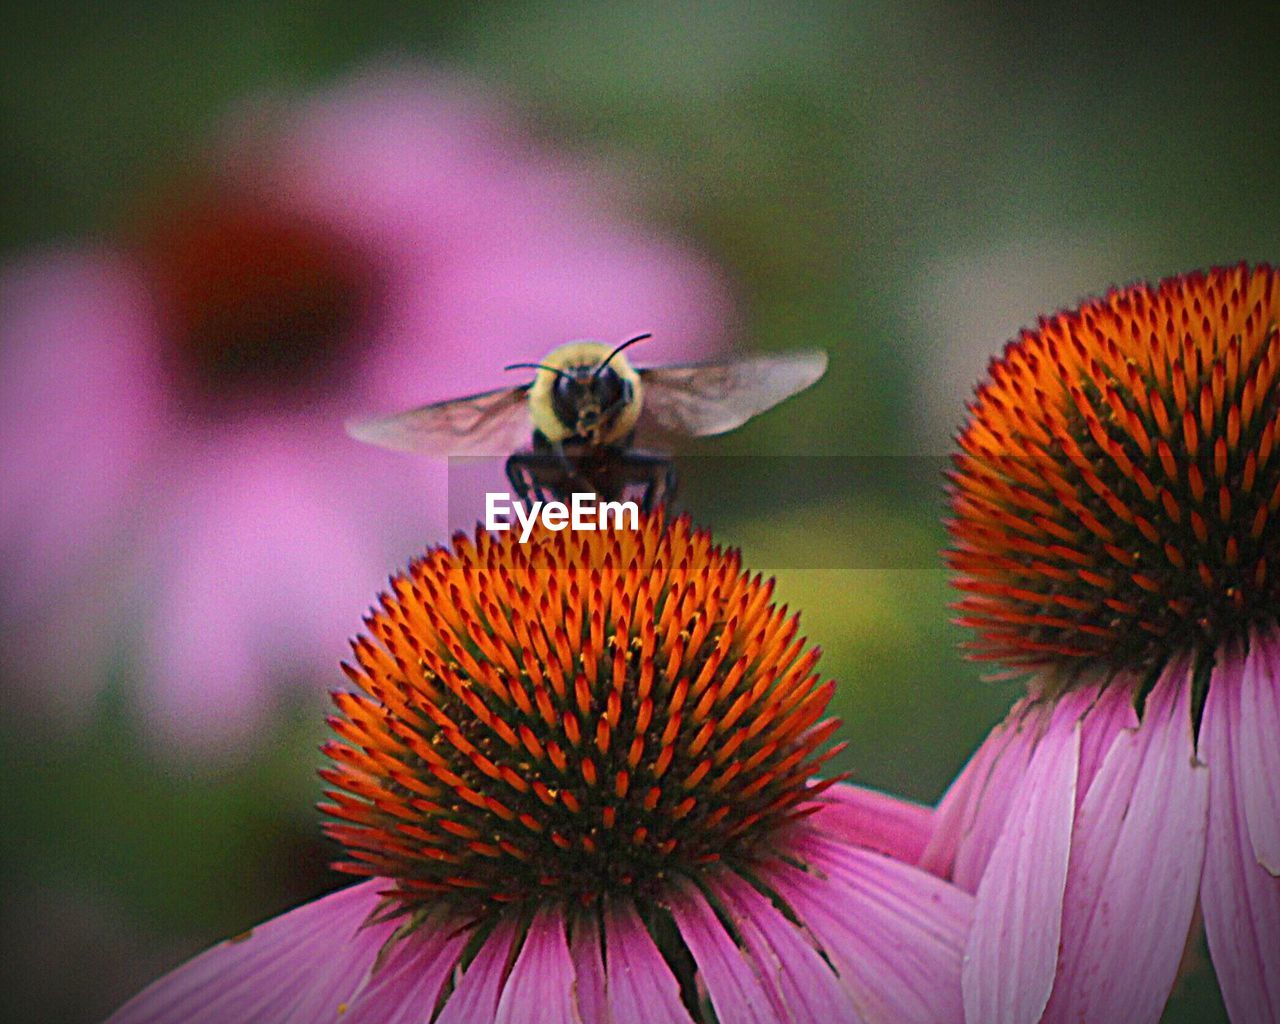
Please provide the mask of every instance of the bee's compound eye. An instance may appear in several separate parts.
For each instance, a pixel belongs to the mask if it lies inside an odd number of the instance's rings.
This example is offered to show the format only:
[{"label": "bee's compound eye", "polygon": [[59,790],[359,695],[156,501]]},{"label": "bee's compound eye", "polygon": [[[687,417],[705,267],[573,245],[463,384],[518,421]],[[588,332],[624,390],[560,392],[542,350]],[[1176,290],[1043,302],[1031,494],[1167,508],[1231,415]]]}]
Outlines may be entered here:
[{"label": "bee's compound eye", "polygon": [[624,382],[612,367],[605,367],[596,377],[594,381],[594,390],[598,401],[603,408],[610,408],[620,403],[624,398]]},{"label": "bee's compound eye", "polygon": [[552,386],[551,399],[552,408],[558,420],[566,426],[573,427],[577,421],[577,409],[580,392],[580,386],[577,380],[571,375],[562,373],[557,376]]},{"label": "bee's compound eye", "polygon": [[557,376],[553,385],[553,392],[557,398],[564,399],[569,399],[574,395],[577,389],[577,383],[573,378],[567,375],[562,374]]}]

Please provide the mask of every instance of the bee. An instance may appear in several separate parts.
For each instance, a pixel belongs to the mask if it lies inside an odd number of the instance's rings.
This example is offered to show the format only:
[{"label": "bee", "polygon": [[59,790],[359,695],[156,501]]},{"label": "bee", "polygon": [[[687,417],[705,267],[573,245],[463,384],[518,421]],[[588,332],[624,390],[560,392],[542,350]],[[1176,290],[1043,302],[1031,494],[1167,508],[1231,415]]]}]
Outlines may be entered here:
[{"label": "bee", "polygon": [[575,492],[595,492],[602,500],[617,501],[631,488],[643,488],[642,506],[647,510],[674,497],[677,477],[670,456],[640,448],[680,436],[707,436],[725,433],[815,383],[826,372],[827,354],[816,350],[746,357],[717,362],[636,369],[624,350],[652,336],[643,333],[612,347],[596,341],[575,341],[559,346],[537,363],[513,363],[504,368],[536,370],[531,383],[434,403],[388,417],[348,422],[347,431],[357,439],[396,450],[445,456],[508,453],[506,475],[520,500],[568,499]]}]

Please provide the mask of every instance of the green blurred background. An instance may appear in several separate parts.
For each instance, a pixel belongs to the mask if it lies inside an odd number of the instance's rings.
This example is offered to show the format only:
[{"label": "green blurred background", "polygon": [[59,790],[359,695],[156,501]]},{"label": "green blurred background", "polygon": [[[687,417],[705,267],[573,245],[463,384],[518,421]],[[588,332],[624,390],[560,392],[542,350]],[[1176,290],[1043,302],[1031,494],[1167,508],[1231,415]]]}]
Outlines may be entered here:
[{"label": "green blurred background", "polygon": [[[7,256],[52,239],[111,231],[127,196],[204,136],[238,98],[272,87],[309,87],[388,53],[436,63],[501,88],[529,114],[547,144],[607,160],[642,182],[642,217],[691,240],[729,273],[739,297],[743,348],[826,347],[833,359],[826,382],[786,410],[700,451],[741,455],[893,456],[833,474],[827,461],[800,462],[801,489],[783,496],[742,483],[734,461],[712,462],[687,487],[689,505],[723,540],[743,545],[749,565],[777,574],[780,597],[803,610],[806,632],[823,647],[849,746],[839,763],[861,782],[932,802],[1016,694],[1015,682],[991,683],[959,655],[936,551],[943,545],[941,460],[984,363],[1022,324],[1111,284],[1223,262],[1280,257],[1280,92],[1276,85],[1276,25],[1224,9],[1135,17],[1104,5],[1059,9],[946,4],[628,5],[541,2],[476,4],[182,3],[40,4],[9,15],[0,60],[0,177],[5,185],[0,245]],[[311,712],[284,713],[261,745],[217,767],[180,766],[151,752],[118,695],[93,706],[82,729],[49,731],[6,718],[0,726],[5,788],[3,1001],[8,1019],[93,1021],[149,977],[212,941],[336,885],[313,813],[324,726]],[[1221,1019],[1213,975],[1195,948],[1167,1021]]]}]

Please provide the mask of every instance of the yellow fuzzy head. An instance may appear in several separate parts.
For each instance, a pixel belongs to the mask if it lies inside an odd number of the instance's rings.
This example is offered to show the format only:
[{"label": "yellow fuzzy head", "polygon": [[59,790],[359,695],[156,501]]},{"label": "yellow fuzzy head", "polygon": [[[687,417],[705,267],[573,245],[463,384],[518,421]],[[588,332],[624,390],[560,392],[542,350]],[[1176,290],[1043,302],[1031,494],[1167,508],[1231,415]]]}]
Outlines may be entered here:
[{"label": "yellow fuzzy head", "polygon": [[[642,408],[643,390],[640,376],[623,353],[606,344],[590,341],[576,341],[559,346],[542,359],[528,394],[529,412],[534,427],[553,444],[578,438],[595,445],[618,444],[635,429]],[[613,405],[601,402],[602,388],[615,382],[608,374],[616,375],[616,383],[627,397]]]}]

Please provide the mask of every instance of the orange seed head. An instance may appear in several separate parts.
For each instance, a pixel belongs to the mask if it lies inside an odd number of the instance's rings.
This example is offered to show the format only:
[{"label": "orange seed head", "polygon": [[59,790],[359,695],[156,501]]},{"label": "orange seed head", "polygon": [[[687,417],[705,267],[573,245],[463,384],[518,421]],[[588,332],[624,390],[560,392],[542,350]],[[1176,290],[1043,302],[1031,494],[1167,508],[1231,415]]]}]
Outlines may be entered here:
[{"label": "orange seed head", "polygon": [[666,874],[693,874],[709,863],[746,863],[773,832],[815,807],[812,774],[835,750],[821,750],[838,723],[822,719],[833,688],[812,672],[819,653],[798,637],[798,619],[771,603],[772,584],[742,571],[739,554],[713,546],[707,533],[657,515],[643,517],[639,530],[595,533],[539,530],[522,546],[512,532],[456,537],[452,547],[434,549],[394,580],[354,645],[355,665],[344,666],[357,691],[336,693],[335,740],[327,744],[327,832],[347,850],[340,870],[395,880],[394,899],[404,911],[446,899],[475,914],[514,903],[554,898],[588,901],[619,888],[642,896]]},{"label": "orange seed head", "polygon": [[952,473],[949,565],[955,570],[960,621],[978,631],[971,646],[978,656],[1014,666],[1094,662],[1120,667],[1147,666],[1180,649],[1214,647],[1280,615],[1280,316],[1280,276],[1268,266],[1239,266],[1125,287],[1046,319],[1008,345],[973,400]]}]

